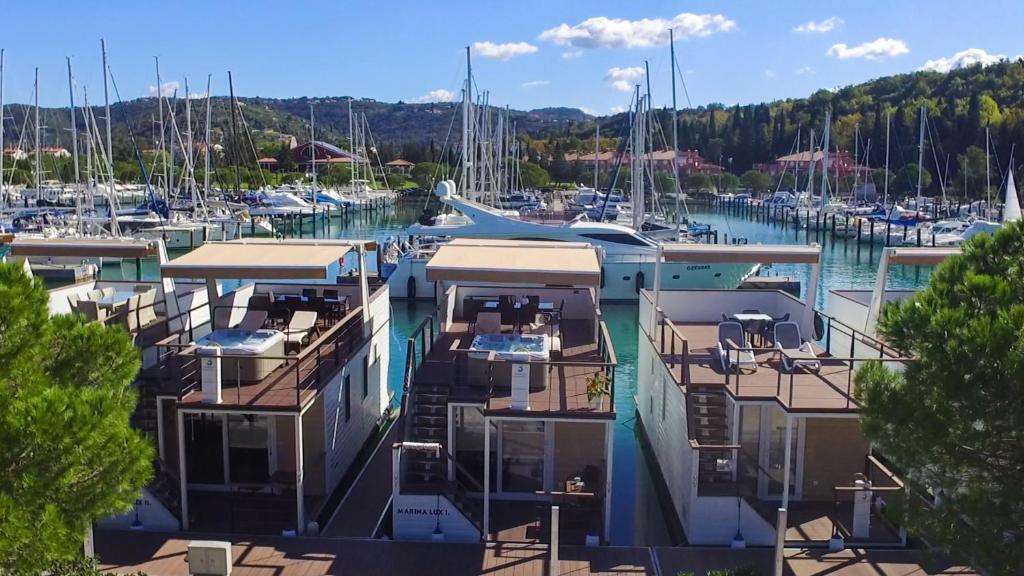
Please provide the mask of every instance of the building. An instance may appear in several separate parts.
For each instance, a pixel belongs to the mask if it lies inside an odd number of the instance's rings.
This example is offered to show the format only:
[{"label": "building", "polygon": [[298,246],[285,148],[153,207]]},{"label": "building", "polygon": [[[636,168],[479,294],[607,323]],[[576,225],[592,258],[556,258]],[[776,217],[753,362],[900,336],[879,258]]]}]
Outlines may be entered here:
[{"label": "building", "polygon": [[40,150],[42,154],[56,157],[61,158],[67,158],[71,156],[70,152],[66,149],[61,147],[44,147]]},{"label": "building", "polygon": [[28,153],[27,153],[19,148],[13,147],[8,147],[3,149],[3,154],[12,158],[16,160],[23,160],[28,158]]},{"label": "building", "polygon": [[392,516],[395,540],[535,540],[529,527],[548,520],[552,504],[562,504],[562,539],[563,543],[607,542],[609,533],[616,357],[598,306],[601,275],[599,250],[585,244],[456,239],[441,247],[426,266],[427,281],[437,282],[438,316],[425,320],[409,339],[406,388],[403,395],[404,435],[394,449]]},{"label": "building", "polygon": [[[775,177],[779,176],[787,172],[807,174],[813,157],[815,172],[820,174],[823,164],[824,153],[819,150],[813,153],[806,151],[779,157],[774,162],[753,164],[753,169]],[[861,181],[869,180],[873,174],[873,169],[868,166],[856,166],[854,160],[847,151],[838,151],[829,154],[829,175],[834,178],[837,173],[841,179],[856,174]]]},{"label": "building", "polygon": [[385,169],[388,174],[399,174],[405,176],[409,175],[415,164],[403,159],[397,159],[386,163],[385,165]]},{"label": "building", "polygon": [[[152,437],[157,449],[156,477],[129,513],[99,521],[99,526],[166,531],[180,529],[210,532],[305,533],[310,522],[315,520],[366,442],[372,438],[389,405],[387,390],[390,313],[387,285],[369,279],[365,271],[365,245],[358,241],[249,240],[206,244],[175,260],[168,260],[161,241],[79,240],[15,241],[12,256],[77,259],[158,257],[162,280],[154,282],[87,281],[49,291],[51,313],[79,313],[94,321],[125,326],[142,352],[143,366],[137,380],[141,403],[133,423]],[[354,275],[341,276],[342,267],[354,267]],[[236,288],[224,292],[222,282],[229,282]],[[253,283],[251,277],[273,279]]]},{"label": "building", "polygon": [[271,157],[266,157],[257,159],[257,163],[260,168],[271,171],[276,171],[278,164],[278,159]]},{"label": "building", "polygon": [[[904,545],[907,537],[897,518],[886,514],[886,507],[908,497],[908,488],[881,455],[872,450],[859,425],[853,375],[861,360],[876,359],[898,369],[909,360],[858,327],[814,310],[810,304],[777,290],[655,290],[641,294],[637,410],[669,493],[673,511],[690,544],[774,546],[776,542],[777,509],[787,509],[785,540],[787,546]],[[665,245],[664,261],[708,262],[717,261],[804,264],[812,267],[807,302],[814,302],[820,263],[819,246],[751,246]],[[772,327],[785,328],[807,347],[800,353],[789,343],[781,350]]]},{"label": "building", "polygon": [[[696,150],[680,150],[678,154],[670,150],[662,150],[649,152],[645,157],[648,161],[653,163],[655,171],[664,172],[671,172],[674,157],[681,177],[695,174],[718,174],[722,172],[722,167],[706,161]],[[618,156],[614,151],[605,151],[596,155],[599,171],[608,171],[614,169]],[[576,152],[569,152],[564,155],[566,162],[577,162],[583,167],[592,168],[595,162],[595,154],[592,152],[588,154],[583,154]],[[631,160],[631,154],[625,152],[622,157],[622,164],[627,167]]]},{"label": "building", "polygon": [[316,141],[311,145],[308,141],[292,148],[291,153],[294,160],[302,170],[311,171],[315,149],[315,164],[319,166],[338,164],[350,166],[353,162],[360,163],[367,162],[362,156],[354,155],[336,146],[322,141]]}]

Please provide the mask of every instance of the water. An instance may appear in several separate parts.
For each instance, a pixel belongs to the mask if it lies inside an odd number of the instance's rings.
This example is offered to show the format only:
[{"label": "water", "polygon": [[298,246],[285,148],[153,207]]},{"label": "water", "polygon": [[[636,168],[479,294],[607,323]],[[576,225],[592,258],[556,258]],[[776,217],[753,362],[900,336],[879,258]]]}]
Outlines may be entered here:
[{"label": "water", "polygon": [[[619,361],[616,376],[615,402],[617,413],[613,443],[613,480],[611,541],[616,545],[663,545],[670,544],[660,506],[656,499],[651,466],[640,450],[636,427],[635,406],[638,329],[636,304],[602,304],[602,309]],[[874,285],[881,249],[849,244],[829,238],[818,240],[812,230],[808,238],[806,230],[782,229],[778,224],[764,224],[706,210],[691,210],[691,220],[709,224],[719,231],[719,238],[746,237],[750,243],[791,244],[823,241],[824,247],[817,305],[824,309],[829,289],[870,289]],[[343,222],[335,220],[328,231],[330,237],[337,238],[385,240],[389,237],[402,235],[423,209],[423,200],[415,200],[388,210],[355,216]],[[433,312],[432,303],[422,302],[394,302],[392,306],[391,353],[388,377],[388,385],[397,405],[402,391],[406,340],[422,319]],[[929,270],[918,267],[892,267],[888,280],[890,288],[916,288],[927,282]],[[809,266],[777,265],[769,273],[799,278],[804,291],[810,274]],[[135,264],[127,261],[121,269],[103,269],[104,278],[135,277]],[[147,278],[159,276],[155,262],[143,262],[143,275]],[[374,258],[368,258],[369,268],[375,269]],[[312,235],[312,228],[307,224],[305,234]]]}]

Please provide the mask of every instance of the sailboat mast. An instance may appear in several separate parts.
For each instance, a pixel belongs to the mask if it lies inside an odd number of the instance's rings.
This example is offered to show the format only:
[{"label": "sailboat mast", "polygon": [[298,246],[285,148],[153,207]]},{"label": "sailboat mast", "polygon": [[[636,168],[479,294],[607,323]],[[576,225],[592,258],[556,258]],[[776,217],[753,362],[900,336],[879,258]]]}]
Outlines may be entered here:
[{"label": "sailboat mast", "polygon": [[95,198],[93,186],[93,142],[92,133],[89,120],[91,115],[88,98],[87,88],[83,85],[83,119],[85,123],[86,135],[85,143],[86,145],[86,180],[85,191],[89,194],[90,208],[95,209]]},{"label": "sailboat mast", "polygon": [[70,56],[67,59],[70,114],[72,137],[72,150],[74,177],[74,181],[76,188],[75,202],[76,214],[76,222],[80,233],[82,224],[81,197],[81,191],[77,188],[80,182],[79,173],[78,140],[77,131],[76,110],[74,100],[74,91],[72,70]]},{"label": "sailboat mast", "polygon": [[807,184],[806,193],[808,197],[807,204],[810,205],[810,198],[813,194],[814,181],[813,181],[816,165],[815,155],[816,147],[815,132],[812,127],[810,135],[809,148],[808,186]]},{"label": "sailboat mast", "polygon": [[466,46],[467,73],[466,86],[466,96],[464,106],[464,116],[466,123],[466,131],[464,135],[464,153],[463,162],[466,173],[466,197],[472,199],[471,192],[476,189],[475,174],[475,150],[474,133],[475,121],[473,105],[472,84],[472,68],[470,47]]},{"label": "sailboat mast", "polygon": [[924,146],[926,119],[926,108],[922,104],[920,111],[919,151],[918,164],[918,173],[917,190],[916,209],[920,212],[922,197],[922,180],[923,172],[924,150]]},{"label": "sailboat mast", "polygon": [[235,189],[236,195],[240,195],[240,190],[241,186],[240,179],[239,154],[237,136],[237,118],[235,98],[233,90],[233,81],[231,71],[228,71],[229,85],[229,92],[231,111],[231,123],[232,153],[235,176]]},{"label": "sailboat mast", "polygon": [[38,66],[35,70],[34,100],[35,136],[35,186],[37,201],[41,196],[41,137],[40,114],[38,93],[39,91],[39,80]]},{"label": "sailboat mast", "polygon": [[101,38],[102,64],[103,66],[106,134],[106,149],[105,160],[108,179],[108,203],[110,206],[110,227],[112,235],[119,236],[119,230],[115,207],[115,192],[114,179],[112,167],[112,149],[111,118],[108,81],[109,70],[107,62],[107,57],[105,45],[105,40]]},{"label": "sailboat mast", "polygon": [[599,180],[598,177],[599,167],[600,145],[600,125],[599,120],[595,120],[595,147],[594,166],[593,187],[595,191],[598,189],[598,184]]},{"label": "sailboat mast", "polygon": [[[989,211],[991,208],[991,194],[990,165],[990,148],[989,127],[986,125],[986,207]],[[0,98],[2,98],[2,88],[0,88]]]},{"label": "sailboat mast", "polygon": [[211,150],[210,146],[211,120],[211,97],[210,90],[211,74],[208,75],[206,90],[206,116],[204,142],[204,182],[203,193],[208,199],[210,192],[210,160]]},{"label": "sailboat mast", "polygon": [[[189,91],[188,79],[186,75],[185,80],[186,107],[187,151],[187,166],[193,166],[194,158],[193,137],[191,108],[191,95]],[[187,180],[193,217],[195,216],[197,208],[197,203],[194,174],[194,167],[190,173]]]},{"label": "sailboat mast", "polygon": [[315,130],[314,125],[314,120],[313,105],[311,101],[310,106],[310,144],[311,156],[312,178],[312,195],[314,208],[316,206],[317,196],[317,183],[316,160]]},{"label": "sailboat mast", "polygon": [[165,154],[165,148],[166,140],[163,105],[163,99],[161,79],[159,64],[159,58],[154,56],[156,75],[156,95],[158,108],[159,142],[158,147],[161,163],[161,172],[165,193],[169,184],[167,161]]},{"label": "sailboat mast", "polygon": [[[830,133],[831,113],[826,110],[825,120],[822,163],[823,163],[822,171],[823,177],[822,179],[820,204],[822,211],[828,203],[828,178],[829,156],[829,145]],[[836,186],[838,187],[838,176]]]},{"label": "sailboat mast", "polygon": [[674,46],[674,32],[670,27],[670,64],[671,68],[670,73],[672,80],[671,84],[672,94],[672,119],[671,124],[673,139],[673,152],[672,156],[673,180],[675,184],[675,204],[674,208],[676,228],[676,241],[680,241],[681,230],[680,207],[681,185],[679,185],[679,177],[680,169],[679,160],[677,118],[678,113],[677,106],[676,78],[675,76],[676,64]]},{"label": "sailboat mast", "polygon": [[884,207],[888,205],[888,196],[889,182],[890,178],[889,173],[890,145],[890,130],[891,126],[890,117],[891,113],[887,112],[886,119],[886,131],[885,164],[884,198],[883,203]]}]

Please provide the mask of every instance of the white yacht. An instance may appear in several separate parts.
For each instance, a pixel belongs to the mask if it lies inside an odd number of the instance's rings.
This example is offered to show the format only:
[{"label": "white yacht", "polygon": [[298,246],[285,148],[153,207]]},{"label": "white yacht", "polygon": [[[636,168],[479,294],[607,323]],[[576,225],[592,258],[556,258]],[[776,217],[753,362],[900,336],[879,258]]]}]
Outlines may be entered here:
[{"label": "white yacht", "polygon": [[[433,250],[417,248],[415,239],[420,238],[477,238],[523,240],[538,240],[588,243],[602,248],[605,255],[602,268],[602,298],[608,300],[636,300],[640,289],[652,286],[658,243],[648,235],[618,224],[590,221],[582,214],[569,222],[538,221],[516,211],[504,211],[466,199],[458,195],[453,180],[438,183],[435,192],[439,199],[451,211],[435,216],[426,215],[406,230],[414,241],[402,244],[394,243],[381,247],[381,274],[387,278],[394,298],[428,297],[434,293],[425,276],[425,265]],[[757,269],[754,265],[744,264],[672,263],[664,268],[663,286],[675,288],[733,288]]]}]

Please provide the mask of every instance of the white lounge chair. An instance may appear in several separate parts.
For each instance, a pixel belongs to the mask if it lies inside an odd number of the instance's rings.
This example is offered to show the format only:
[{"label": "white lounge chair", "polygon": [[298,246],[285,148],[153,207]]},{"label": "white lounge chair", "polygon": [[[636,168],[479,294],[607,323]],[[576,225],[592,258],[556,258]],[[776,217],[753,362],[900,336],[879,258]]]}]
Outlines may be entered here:
[{"label": "white lounge chair", "polygon": [[317,313],[313,311],[295,311],[285,331],[286,344],[296,345],[300,347],[307,341],[310,332],[316,324],[317,318]]},{"label": "white lounge chair", "polygon": [[243,318],[237,326],[237,328],[245,330],[258,330],[262,328],[268,317],[268,312],[264,310],[247,310]]},{"label": "white lounge chair", "polygon": [[821,369],[821,363],[810,342],[806,342],[802,339],[799,326],[795,321],[777,322],[774,327],[774,341],[776,346],[782,353],[782,363],[785,370],[791,372],[798,367],[816,371]]},{"label": "white lounge chair", "polygon": [[145,292],[137,293],[138,301],[136,305],[138,312],[138,322],[140,327],[145,327],[157,320],[155,306],[156,290],[150,290]]},{"label": "white lounge chair", "polygon": [[750,350],[751,346],[741,323],[736,321],[726,321],[718,324],[718,335],[717,348],[723,371],[738,371],[745,368],[753,371],[757,370],[757,362],[754,353]]},{"label": "white lounge chair", "polygon": [[474,334],[500,334],[502,329],[501,318],[501,314],[498,312],[481,312],[477,314],[476,321],[474,328]]}]

